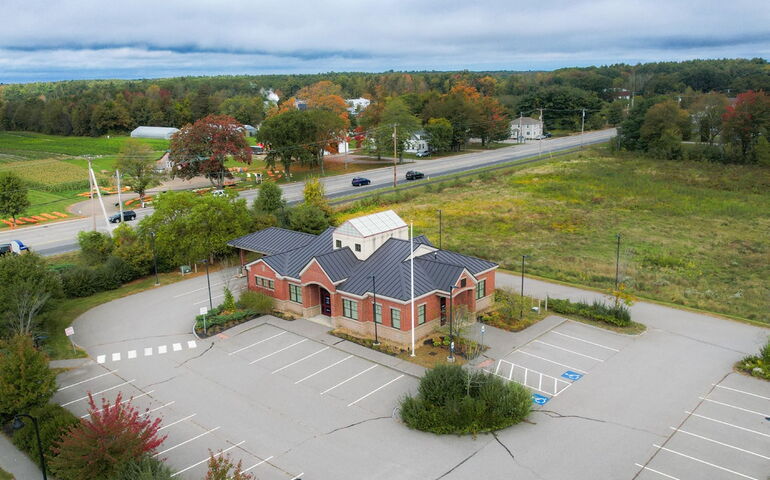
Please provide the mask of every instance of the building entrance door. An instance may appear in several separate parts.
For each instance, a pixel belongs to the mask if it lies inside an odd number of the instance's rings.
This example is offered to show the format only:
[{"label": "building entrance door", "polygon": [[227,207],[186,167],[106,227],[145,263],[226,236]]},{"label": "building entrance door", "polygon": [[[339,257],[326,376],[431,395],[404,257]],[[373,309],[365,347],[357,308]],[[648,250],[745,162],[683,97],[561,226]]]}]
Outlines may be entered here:
[{"label": "building entrance door", "polygon": [[321,314],[327,316],[331,316],[331,300],[330,293],[326,289],[318,287],[320,288]]},{"label": "building entrance door", "polygon": [[442,326],[445,325],[447,319],[446,302],[446,297],[440,297],[440,323]]}]

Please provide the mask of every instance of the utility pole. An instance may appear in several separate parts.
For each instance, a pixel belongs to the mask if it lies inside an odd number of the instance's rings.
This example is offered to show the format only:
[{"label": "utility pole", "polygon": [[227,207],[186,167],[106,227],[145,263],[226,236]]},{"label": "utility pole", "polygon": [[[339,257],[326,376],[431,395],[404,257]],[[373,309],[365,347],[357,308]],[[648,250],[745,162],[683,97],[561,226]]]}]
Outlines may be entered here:
[{"label": "utility pole", "polygon": [[617,232],[616,236],[617,240],[616,257],[616,265],[615,284],[615,288],[616,292],[618,290],[619,280],[619,256],[620,252],[621,234]]},{"label": "utility pole", "polygon": [[524,297],[524,275],[525,259],[529,256],[525,255],[522,255],[521,274],[521,296],[520,315],[520,319],[523,319]]},{"label": "utility pole", "polygon": [[91,160],[92,159],[88,158],[89,181],[90,191],[91,204],[92,216],[92,227],[93,231],[96,231],[96,227],[95,212],[96,214],[95,206],[94,189],[94,185],[91,176]]},{"label": "utility pole", "polygon": [[397,184],[397,175],[396,171],[397,157],[397,124],[394,124],[393,139],[394,158],[393,165],[393,187],[396,188]]},{"label": "utility pole", "polygon": [[439,219],[439,249],[442,249],[442,210],[438,209]]},{"label": "utility pole", "polygon": [[520,121],[518,131],[518,139],[519,143],[522,143],[523,137],[523,131],[522,133],[523,127],[523,112],[520,112]]},{"label": "utility pole", "polygon": [[110,226],[107,213],[104,204],[95,174],[91,166],[89,160],[89,171],[93,184],[94,188],[95,188],[104,217],[108,232],[110,230]]},{"label": "utility pole", "polygon": [[541,156],[542,154],[542,139],[544,131],[543,110],[541,107],[539,110],[540,111],[540,115],[541,133],[539,136],[538,143],[539,151],[538,155]]},{"label": "utility pole", "polygon": [[583,107],[582,111],[581,130],[581,149],[582,151],[584,145],[583,136],[584,132],[585,114],[585,110]]},{"label": "utility pole", "polygon": [[116,169],[117,186],[118,200],[120,220],[121,224],[122,223],[124,219],[123,212],[123,207],[121,195],[121,187],[120,174],[119,169]]}]

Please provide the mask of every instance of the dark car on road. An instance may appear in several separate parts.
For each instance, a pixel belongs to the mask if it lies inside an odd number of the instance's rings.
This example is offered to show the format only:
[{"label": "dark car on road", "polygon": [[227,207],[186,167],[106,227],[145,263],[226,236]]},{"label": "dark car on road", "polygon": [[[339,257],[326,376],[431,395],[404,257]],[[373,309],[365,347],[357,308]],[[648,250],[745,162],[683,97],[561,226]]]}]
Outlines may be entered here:
[{"label": "dark car on road", "polygon": [[[123,212],[123,221],[130,221],[136,219],[136,213],[131,210],[127,210]],[[120,212],[109,217],[109,223],[117,223],[121,222]]]},{"label": "dark car on road", "polygon": [[413,180],[420,179],[424,178],[424,174],[422,172],[416,171],[408,171],[406,174],[406,179],[409,180]]},{"label": "dark car on road", "polygon": [[356,177],[352,179],[352,186],[357,186],[370,185],[371,183],[372,182],[368,179],[363,177]]},{"label": "dark car on road", "polygon": [[2,256],[13,253],[10,244],[0,244],[0,256]]}]

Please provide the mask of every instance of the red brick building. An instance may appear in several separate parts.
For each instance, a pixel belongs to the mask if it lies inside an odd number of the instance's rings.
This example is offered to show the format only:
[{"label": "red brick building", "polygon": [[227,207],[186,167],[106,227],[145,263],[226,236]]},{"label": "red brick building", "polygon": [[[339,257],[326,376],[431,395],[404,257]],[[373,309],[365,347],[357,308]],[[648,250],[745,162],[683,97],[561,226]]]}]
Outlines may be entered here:
[{"label": "red brick building", "polygon": [[[471,313],[487,309],[492,302],[497,264],[477,258],[436,248],[423,236],[415,237],[410,245],[407,226],[392,210],[349,220],[337,228],[330,228],[317,236],[273,227],[233,240],[230,245],[241,249],[262,253],[264,257],[246,265],[249,289],[265,293],[275,298],[278,310],[321,321],[335,328],[341,327],[365,336],[374,337],[374,322],[376,317],[379,337],[404,346],[411,343],[411,304],[414,297],[415,336],[419,340],[448,321],[450,310],[465,306]],[[414,255],[414,294],[412,298],[411,255]]]}]

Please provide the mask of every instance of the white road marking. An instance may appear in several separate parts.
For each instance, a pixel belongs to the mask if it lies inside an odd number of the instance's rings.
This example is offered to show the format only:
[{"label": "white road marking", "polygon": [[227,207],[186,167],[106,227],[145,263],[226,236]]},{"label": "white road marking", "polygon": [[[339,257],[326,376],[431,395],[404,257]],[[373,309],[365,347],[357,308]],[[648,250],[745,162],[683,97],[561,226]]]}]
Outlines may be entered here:
[{"label": "white road marking", "polygon": [[165,404],[150,410],[149,410],[142,414],[142,415],[147,416],[149,416],[149,414],[168,406],[169,406],[175,403],[175,401],[172,401]]},{"label": "white road marking", "polygon": [[732,427],[738,429],[752,433],[770,438],[770,434],[760,432],[743,427],[726,422],[708,417],[691,412],[685,411],[686,414],[696,417],[704,419],[717,423]]},{"label": "white road marking", "polygon": [[731,473],[750,480],[759,480],[759,479],[745,475],[735,471],[716,465],[694,457],[660,446],[655,444],[653,446],[661,450],[666,451],[703,464],[726,472]]},{"label": "white road marking", "polygon": [[[203,287],[201,288],[196,289],[180,294],[176,295],[171,298],[178,298],[200,291],[205,290],[209,287]],[[221,285],[225,282],[221,282],[219,283],[212,283],[211,285],[212,287],[220,285]]]},{"label": "white road marking", "polygon": [[329,349],[331,347],[327,347],[306,356],[302,358],[271,372],[271,374],[274,374],[292,366],[303,361],[316,355],[324,351]]},{"label": "white road marking", "polygon": [[105,363],[106,359],[106,355],[98,355],[97,358],[97,363],[101,364]]},{"label": "white road marking", "polygon": [[[94,393],[91,395],[95,397],[95,396],[117,388],[119,388],[132,382],[137,379],[133,379],[128,381],[127,381],[112,387]],[[78,402],[84,400],[88,398],[87,394],[86,396],[77,399],[60,405],[67,406]]]},{"label": "white road marking", "polygon": [[665,477],[674,480],[681,480],[679,478],[664,473],[645,466],[635,463],[636,466],[641,468],[645,470],[647,470]]},{"label": "white road marking", "polygon": [[770,460],[770,457],[765,456],[752,451],[747,450],[728,444],[690,432],[679,429],[675,427],[669,427],[673,430],[678,433],[682,433],[688,435],[723,446],[749,454],[754,455],[767,460]]},{"label": "white road marking", "polygon": [[589,344],[615,352],[619,352],[620,350],[593,342],[576,337],[569,335],[553,330],[549,332],[566,337],[572,339]]},{"label": "white road marking", "polygon": [[130,350],[127,355],[128,359],[132,359],[136,358],[137,354],[136,350]]},{"label": "white road marking", "polygon": [[518,350],[513,353],[518,352],[541,360],[561,366],[573,371],[584,374],[587,374],[587,372],[583,370],[557,362],[553,361],[537,355],[532,354],[528,352],[522,350]]},{"label": "white road marking", "polygon": [[281,332],[265,339],[256,342],[236,350],[232,352],[228,353],[228,355],[233,355],[245,350],[253,347],[260,344],[287,333],[286,331],[281,331]]},{"label": "white road marking", "polygon": [[289,480],[297,480],[301,478],[304,474],[304,472],[303,472],[299,473],[299,474],[295,476],[291,479]]},{"label": "white road marking", "polygon": [[245,473],[252,469],[265,463],[275,457],[273,456],[271,456],[241,471],[241,473]]},{"label": "white road marking", "polygon": [[271,353],[263,356],[248,363],[251,365],[264,359],[265,359],[282,352],[302,343],[303,343],[309,339],[305,338],[288,346]]},{"label": "white road marking", "polygon": [[172,347],[173,349],[173,351],[178,351],[182,350],[182,347],[180,343],[173,343]]},{"label": "white road marking", "polygon": [[770,397],[767,397],[749,392],[733,388],[720,385],[714,385],[715,387],[732,391],[759,398],[766,400],[770,400]]},{"label": "white road marking", "polygon": [[189,340],[187,343],[187,345],[189,349],[193,349],[197,347],[196,341],[194,340]]},{"label": "white road marking", "polygon": [[117,352],[118,353],[113,353],[111,357],[112,361],[120,361],[121,359],[121,353]]},{"label": "white road marking", "polygon": [[188,416],[171,423],[163,426],[158,429],[158,431],[168,428],[176,424],[180,423],[189,419],[195,416],[196,415],[195,413]]},{"label": "white road marking", "polygon": [[404,374],[401,374],[396,378],[379,387],[347,405],[349,407],[361,401],[380,390],[395,382],[404,376]]},{"label": "white road marking", "polygon": [[328,392],[346,383],[371,370],[377,366],[377,364],[375,364],[368,368],[337,384],[332,387],[329,388],[320,393],[320,395],[323,395]]},{"label": "white road marking", "polygon": [[764,417],[770,417],[770,414],[763,413],[750,410],[732,405],[725,403],[712,400],[702,397],[698,397],[702,400],[713,403],[721,405],[749,413],[760,415]]},{"label": "white road marking", "polygon": [[61,391],[90,381],[108,375],[119,372],[118,371],[117,369],[116,369],[84,380],[78,382],[73,384],[62,387],[61,387],[56,391]]},{"label": "white road marking", "polygon": [[334,363],[315,372],[295,382],[295,385],[300,383],[304,381],[333,367],[353,357],[353,355],[348,355],[348,356]]},{"label": "white road marking", "polygon": [[165,345],[163,345],[158,347],[158,354],[163,354],[167,353],[167,346]]},{"label": "white road marking", "polygon": [[156,457],[193,441],[217,430],[222,427],[216,426],[218,427],[213,428],[194,437],[184,441],[172,447],[170,447],[153,455]]},{"label": "white road marking", "polygon": [[574,354],[600,362],[603,362],[604,360],[594,357],[587,355],[571,350],[558,346],[551,344],[538,340],[534,340],[533,343],[539,343],[554,348]]},{"label": "white road marking", "polygon": [[147,347],[145,348],[144,349],[144,356],[152,356],[153,354],[153,348],[151,347]]},{"label": "white road marking", "polygon": [[[118,405],[146,396],[151,394],[155,391],[153,390],[147,392],[131,398],[121,400]],[[83,415],[79,418],[84,418],[89,417],[91,416],[91,412],[87,414]],[[98,411],[103,411],[108,410],[110,406],[114,406],[115,405],[110,405],[109,407],[103,408]]]},{"label": "white road marking", "polygon": [[[209,303],[209,299],[203,299],[203,300],[196,302],[193,303],[193,305],[197,305],[207,303]],[[237,293],[242,291],[245,289],[242,287],[234,289],[233,289],[232,293]],[[217,298],[224,297],[224,292],[223,294],[215,295],[211,297],[211,299],[215,299]]]},{"label": "white road marking", "polygon": [[[174,477],[189,470],[209,461],[211,457],[207,457],[207,458],[201,461],[187,467],[182,470],[176,472],[170,475]],[[214,457],[218,457],[232,449],[237,447],[246,442],[242,441],[217,453],[213,454]]]}]

